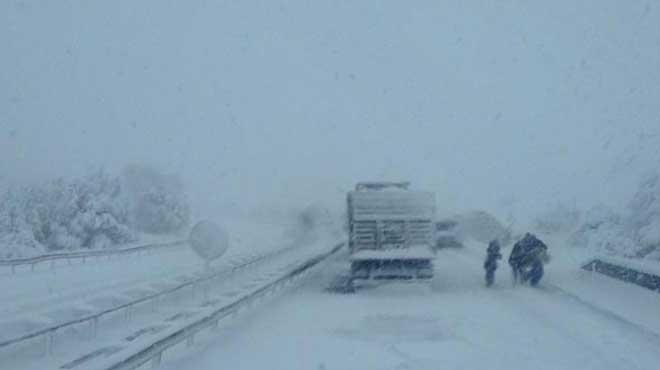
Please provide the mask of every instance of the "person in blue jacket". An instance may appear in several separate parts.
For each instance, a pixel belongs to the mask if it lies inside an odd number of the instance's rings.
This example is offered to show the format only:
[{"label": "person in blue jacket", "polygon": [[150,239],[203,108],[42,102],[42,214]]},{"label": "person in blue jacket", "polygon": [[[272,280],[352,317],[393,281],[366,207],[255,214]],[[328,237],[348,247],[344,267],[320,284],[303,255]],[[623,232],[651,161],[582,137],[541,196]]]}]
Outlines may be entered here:
[{"label": "person in blue jacket", "polygon": [[484,263],[484,268],[486,271],[486,285],[490,287],[494,283],[495,279],[495,272],[497,268],[497,260],[502,258],[500,251],[500,243],[496,240],[492,240],[489,244],[487,251],[487,255],[486,259]]},{"label": "person in blue jacket", "polygon": [[508,261],[513,273],[514,284],[519,283],[525,283],[529,282],[532,286],[536,286],[544,275],[544,263],[549,261],[548,247],[539,239],[534,235],[530,233],[526,233],[524,237],[514,245]]}]

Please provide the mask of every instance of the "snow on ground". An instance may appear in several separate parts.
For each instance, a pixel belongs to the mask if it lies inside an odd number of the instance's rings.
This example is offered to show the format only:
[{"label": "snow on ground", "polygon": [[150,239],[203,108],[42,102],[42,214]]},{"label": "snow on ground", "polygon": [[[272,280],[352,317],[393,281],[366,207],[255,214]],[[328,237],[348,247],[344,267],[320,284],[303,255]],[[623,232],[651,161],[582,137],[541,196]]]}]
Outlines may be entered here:
[{"label": "snow on ground", "polygon": [[[499,268],[497,285],[492,290],[484,287],[481,263],[483,245],[472,243],[464,250],[448,250],[440,252],[436,265],[436,276],[431,283],[391,283],[363,290],[353,295],[334,294],[323,291],[335,277],[347,269],[346,255],[332,261],[322,272],[313,276],[305,286],[267,309],[261,309],[229,326],[218,336],[203,343],[194,351],[166,363],[165,369],[215,369],[219,368],[262,369],[343,369],[444,369],[656,369],[660,359],[660,327],[650,311],[660,309],[660,299],[647,290],[606,279],[592,280],[578,272],[578,266],[562,252],[556,253],[540,289],[511,286],[507,265]],[[648,309],[642,313],[640,303]],[[656,321],[647,325],[645,319]]]},{"label": "snow on ground", "polygon": [[[47,263],[32,272],[28,269],[22,269],[11,275],[11,269],[0,270],[0,342],[49,326],[62,323],[121,303],[121,299],[150,291],[188,277],[204,270],[204,263],[185,245],[162,249],[147,255],[134,255],[117,257],[110,259],[91,259],[84,263],[77,262],[70,266],[63,264],[51,269]],[[275,223],[261,224],[237,218],[223,223],[230,234],[231,244],[228,253],[212,264],[217,268],[231,265],[237,260],[290,246],[297,243],[299,234],[291,233],[284,225]],[[0,355],[0,365],[4,356],[11,355],[12,349],[4,349]]]},{"label": "snow on ground", "polygon": [[[39,313],[44,313],[64,305],[70,305],[77,300],[88,300],[98,295],[111,293],[123,289],[136,288],[145,283],[171,277],[198,269],[201,264],[200,260],[184,245],[180,247],[163,249],[152,255],[118,257],[110,260],[91,260],[87,263],[70,266],[61,266],[53,270],[29,271],[22,271],[16,275],[6,274],[0,278],[0,313],[3,322],[9,320],[13,321],[19,318],[29,319]],[[4,332],[2,336],[9,333]]]},{"label": "snow on ground", "polygon": [[308,237],[296,244],[296,248],[287,248],[284,252],[246,268],[227,274],[207,285],[206,294],[202,294],[202,288],[195,291],[184,290],[159,300],[157,305],[151,304],[135,308],[127,318],[124,312],[104,318],[99,324],[99,335],[91,341],[89,325],[81,325],[75,329],[59,332],[55,341],[53,353],[48,356],[43,355],[43,343],[38,343],[21,351],[17,355],[0,357],[0,363],[12,369],[36,370],[65,368],[86,369],[104,369],[130,355],[139,348],[149,347],[154,341],[195,321],[215,310],[236,300],[288,272],[293,268],[312,257],[329,250],[329,246],[336,245],[336,241],[330,241],[318,235],[308,235]]},{"label": "snow on ground", "polygon": [[552,263],[546,268],[548,280],[553,286],[587,304],[595,306],[618,319],[623,320],[660,335],[660,294],[655,294],[647,289],[600,274],[583,270],[578,268],[594,258],[599,258],[609,262],[654,274],[660,274],[660,265],[655,261],[649,260],[622,258],[601,255],[589,249],[566,247],[568,243],[562,241],[564,237],[560,236],[551,242],[554,247]]},{"label": "snow on ground", "polygon": [[[54,269],[50,269],[48,264],[43,264],[34,273],[25,268],[14,276],[8,268],[0,271],[0,312],[4,321],[18,314],[25,316],[32,314],[31,308],[52,309],[50,305],[60,301],[66,304],[79,297],[88,297],[93,293],[106,293],[110,290],[121,288],[135,288],[141,283],[174,276],[193,271],[201,271],[204,263],[185,245],[180,247],[167,248],[147,256],[130,256],[113,259],[93,259],[84,264],[77,262],[73,266],[61,265]],[[236,256],[252,253],[261,253],[281,246],[287,239],[280,225],[260,225],[250,224],[245,221],[226,226],[230,233],[231,242],[229,251],[218,263]],[[259,232],[253,232],[258,226]]]}]

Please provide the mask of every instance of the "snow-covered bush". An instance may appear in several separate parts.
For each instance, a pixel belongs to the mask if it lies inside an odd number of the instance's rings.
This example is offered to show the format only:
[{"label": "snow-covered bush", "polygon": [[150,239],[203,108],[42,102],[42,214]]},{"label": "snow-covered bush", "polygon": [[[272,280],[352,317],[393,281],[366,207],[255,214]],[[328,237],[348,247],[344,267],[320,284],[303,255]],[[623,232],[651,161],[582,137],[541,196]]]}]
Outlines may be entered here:
[{"label": "snow-covered bush", "polygon": [[25,254],[39,253],[44,251],[73,250],[83,248],[102,248],[125,243],[135,239],[135,234],[128,226],[128,205],[121,196],[121,188],[118,179],[111,177],[100,169],[83,178],[67,181],[60,179],[37,186],[8,190],[3,197],[3,205],[0,209],[0,233],[6,247],[10,244],[16,246],[11,248],[13,252],[6,251],[2,254],[18,254],[13,250],[19,246],[26,250]]},{"label": "snow-covered bush", "polygon": [[188,206],[184,199],[177,194],[168,192],[166,189],[155,187],[140,193],[136,199],[133,210],[134,222],[138,230],[150,233],[167,233],[178,232],[188,226],[190,219],[190,214]]},{"label": "snow-covered bush", "polygon": [[628,206],[627,213],[620,215],[608,208],[603,206],[596,207],[586,213],[581,226],[572,236],[571,241],[575,246],[587,247],[600,253],[610,254],[633,258],[643,258],[660,260],[660,176],[656,174],[650,174],[643,179]]},{"label": "snow-covered bush", "polygon": [[635,255],[635,244],[630,232],[627,229],[623,217],[610,208],[603,205],[599,205],[591,209],[584,214],[583,221],[581,225],[572,235],[570,239],[571,244],[575,246],[588,248],[599,253],[618,255]]},{"label": "snow-covered bush", "polygon": [[190,209],[181,180],[177,176],[163,174],[155,169],[144,165],[130,165],[123,171],[122,180],[127,189],[127,194],[131,202],[131,223],[138,230],[150,233],[169,233],[178,232],[186,228],[190,222]]},{"label": "snow-covered bush", "polygon": [[660,175],[657,173],[653,173],[644,177],[637,191],[628,206],[630,214],[629,224],[634,234],[635,241],[640,244],[640,249],[638,253],[641,257],[646,257],[660,259]]},{"label": "snow-covered bush", "polygon": [[107,248],[137,240],[137,231],[158,232],[176,231],[188,223],[189,212],[181,186],[174,187],[171,180],[163,185],[158,185],[158,180],[166,181],[166,177],[149,177],[149,187],[138,192],[132,187],[130,192],[120,177],[108,175],[104,170],[97,170],[84,177],[71,180],[60,179],[39,185],[5,189],[0,196],[0,258],[26,257],[60,250],[94,249]]},{"label": "snow-covered bush", "polygon": [[45,253],[45,247],[37,241],[31,227],[28,225],[24,216],[24,207],[23,202],[18,192],[13,189],[6,189],[3,194],[0,194],[0,257],[5,258],[18,258],[29,257]]}]

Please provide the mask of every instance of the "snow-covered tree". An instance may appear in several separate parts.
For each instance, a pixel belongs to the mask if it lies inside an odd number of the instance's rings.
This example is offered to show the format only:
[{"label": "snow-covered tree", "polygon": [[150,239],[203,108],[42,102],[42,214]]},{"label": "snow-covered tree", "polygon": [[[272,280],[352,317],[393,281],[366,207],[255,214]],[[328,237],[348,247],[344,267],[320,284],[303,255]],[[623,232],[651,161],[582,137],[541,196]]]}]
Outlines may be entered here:
[{"label": "snow-covered tree", "polygon": [[43,193],[39,208],[42,210],[36,219],[40,222],[35,228],[37,232],[37,238],[51,249],[101,248],[128,242],[135,239],[135,234],[128,228],[128,205],[121,195],[121,188],[119,180],[110,176],[102,170],[98,170],[85,177],[68,182],[61,180],[48,184]]},{"label": "snow-covered tree", "polygon": [[585,247],[600,253],[618,255],[634,255],[635,245],[630,233],[625,226],[625,221],[623,217],[610,208],[604,205],[598,205],[585,213],[582,219],[582,223],[578,229],[573,233],[570,239],[571,244],[578,247]]},{"label": "snow-covered tree", "polygon": [[644,177],[628,206],[630,213],[629,223],[634,233],[635,240],[640,246],[638,253],[641,257],[660,259],[660,174],[656,173],[652,173]]},{"label": "snow-covered tree", "polygon": [[150,233],[169,233],[181,231],[190,224],[190,209],[182,182],[177,176],[164,174],[151,167],[143,165],[130,165],[123,171],[122,179],[127,189],[127,195],[131,202],[131,223],[138,230]]},{"label": "snow-covered tree", "polygon": [[0,196],[0,257],[5,258],[13,258],[28,257],[45,253],[45,246],[38,242],[35,238],[32,228],[26,223],[24,200],[19,192],[14,189],[10,188],[5,190]]},{"label": "snow-covered tree", "polygon": [[182,190],[175,192],[171,188],[155,186],[136,197],[125,189],[124,185],[119,177],[110,175],[102,170],[97,170],[84,177],[70,180],[60,179],[36,185],[6,189],[0,196],[0,257],[8,258],[46,253],[51,251],[107,248],[137,240],[136,227],[134,221],[134,210],[152,212],[147,214],[139,213],[139,220],[150,220],[164,230],[176,229],[187,222],[188,214],[187,203],[181,198]]},{"label": "snow-covered tree", "polygon": [[660,175],[654,173],[643,178],[636,192],[628,205],[627,213],[621,215],[604,206],[598,206],[586,213],[581,226],[572,236],[571,241],[575,246],[587,247],[599,252],[633,258],[643,258],[660,260]]}]

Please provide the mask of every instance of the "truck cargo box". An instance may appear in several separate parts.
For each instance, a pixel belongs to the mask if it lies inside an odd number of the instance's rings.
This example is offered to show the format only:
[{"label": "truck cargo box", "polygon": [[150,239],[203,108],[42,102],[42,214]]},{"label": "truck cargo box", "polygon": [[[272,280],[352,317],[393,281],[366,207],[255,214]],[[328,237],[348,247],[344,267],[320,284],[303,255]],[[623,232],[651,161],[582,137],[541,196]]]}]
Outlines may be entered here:
[{"label": "truck cargo box", "polygon": [[349,231],[349,245],[351,253],[352,274],[356,278],[432,278],[432,261],[434,254],[432,247],[433,237],[433,226],[435,215],[435,197],[434,193],[408,190],[408,183],[361,183],[356,186],[356,190],[349,193],[347,198]]}]

